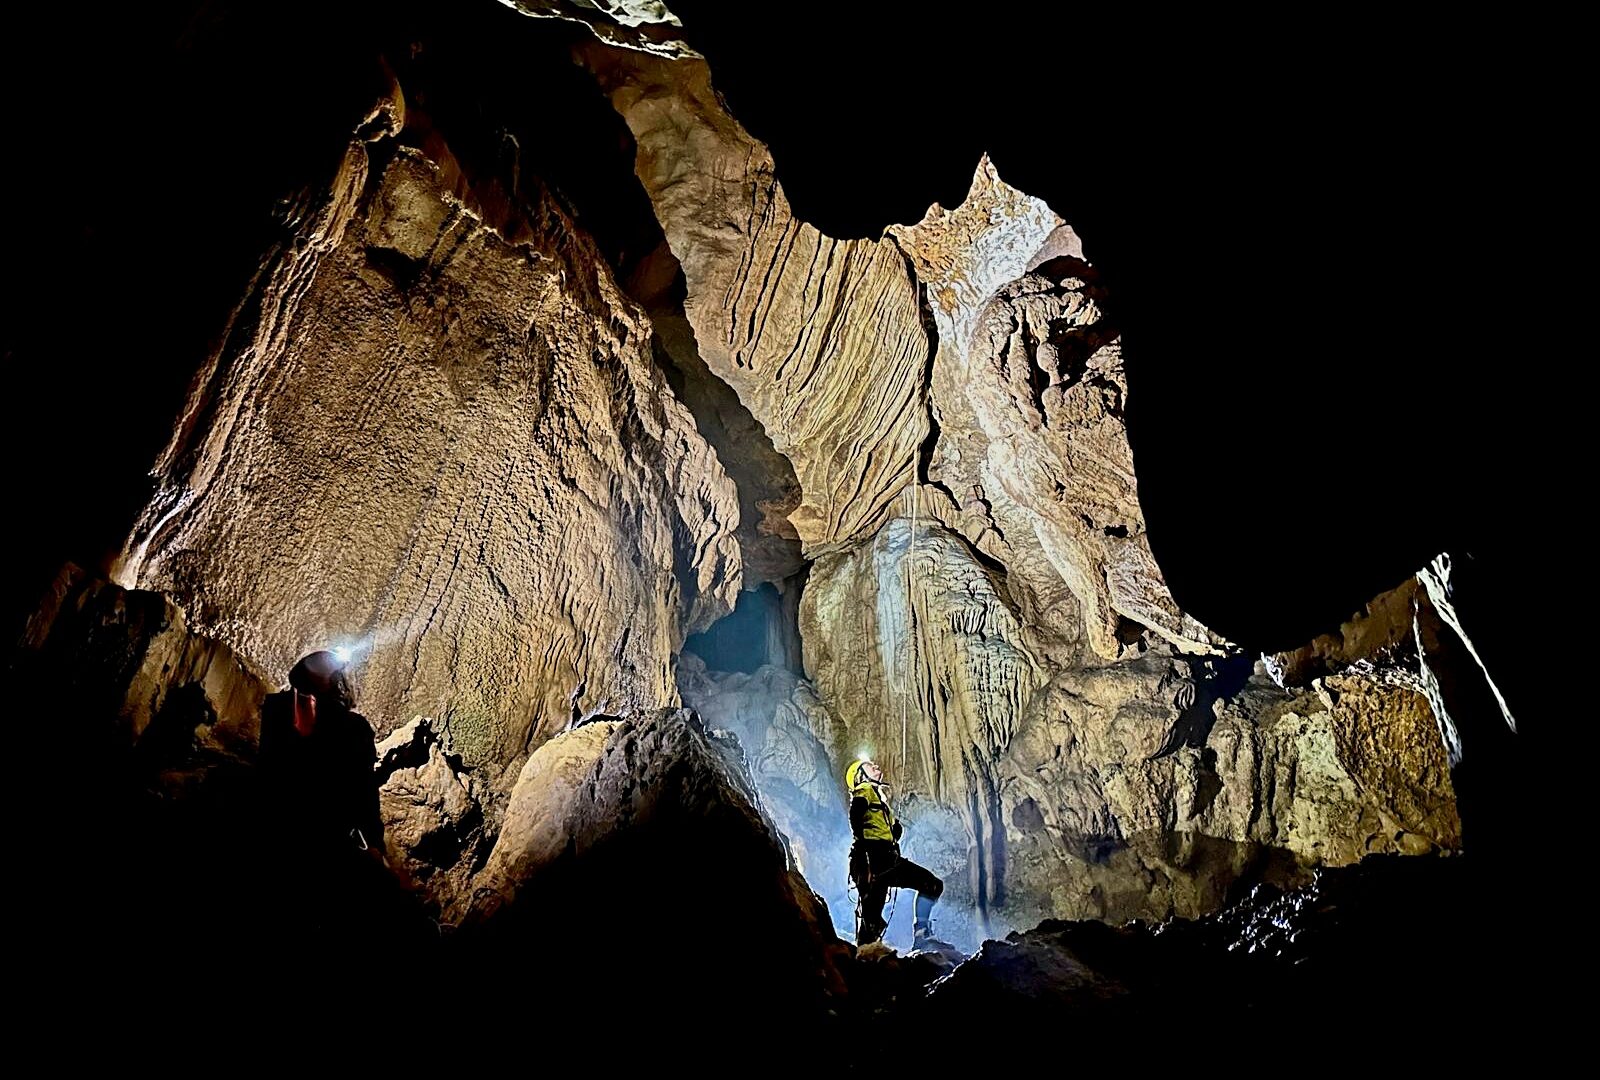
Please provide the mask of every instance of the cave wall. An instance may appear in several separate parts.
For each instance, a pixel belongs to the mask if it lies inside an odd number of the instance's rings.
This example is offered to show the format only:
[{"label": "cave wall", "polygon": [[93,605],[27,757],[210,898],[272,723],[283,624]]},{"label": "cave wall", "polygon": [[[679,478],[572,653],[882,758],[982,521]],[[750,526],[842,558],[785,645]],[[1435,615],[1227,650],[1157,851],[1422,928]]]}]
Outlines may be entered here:
[{"label": "cave wall", "polygon": [[449,750],[494,775],[578,716],[674,704],[672,659],[684,636],[727,612],[740,583],[737,493],[651,359],[649,323],[618,290],[603,259],[550,194],[489,220],[440,134],[414,113],[408,129],[403,92],[395,86],[360,124],[328,189],[304,195],[217,351],[197,378],[173,439],[155,468],[158,490],[134,528],[118,576],[125,586],[164,591],[184,607],[195,629],[214,635],[280,677],[305,652],[339,642],[358,645],[361,705],[384,732],[422,713],[443,723]]},{"label": "cave wall", "polygon": [[[301,653],[338,642],[357,646],[360,702],[386,739],[383,804],[393,857],[448,910],[463,911],[484,865],[516,879],[492,854],[522,763],[566,729],[597,714],[629,716],[684,703],[738,738],[763,802],[844,927],[842,766],[864,749],[889,766],[909,828],[906,849],[950,881],[945,908],[966,941],[1045,917],[1154,918],[1214,910],[1238,879],[1389,852],[1449,851],[1460,845],[1438,694],[1424,676],[1435,616],[1425,588],[1380,601],[1384,628],[1257,665],[1177,607],[1149,550],[1124,417],[1128,389],[1118,334],[1093,265],[1070,225],[980,161],[967,200],[872,240],[834,240],[792,216],[769,155],[724,109],[702,58],[623,31],[574,51],[634,136],[637,175],[667,242],[620,283],[565,201],[530,176],[507,181],[461,164],[445,131],[394,82],[354,131],[327,188],[300,194],[219,347],[200,372],[119,567],[119,582],[164,596],[193,628],[276,681]],[[741,585],[782,581],[800,631],[802,662],[738,673],[713,670],[682,645],[731,610]]]},{"label": "cave wall", "polygon": [[886,520],[892,504],[913,473],[913,459],[928,430],[924,391],[932,344],[914,280],[903,254],[889,240],[836,241],[794,217],[778,184],[770,154],[727,114],[712,88],[709,68],[699,57],[673,61],[599,44],[579,47],[578,53],[627,123],[638,147],[636,169],[686,280],[684,310],[700,354],[710,371],[734,390],[781,454],[788,458],[800,485],[800,502],[786,516],[808,552],[869,534]]},{"label": "cave wall", "polygon": [[[835,769],[864,748],[885,762],[928,840],[923,856],[953,880],[946,907],[971,910],[981,930],[1045,917],[1154,918],[1214,910],[1239,878],[1357,859],[1370,852],[1454,850],[1461,838],[1434,714],[1415,684],[1416,656],[1347,675],[1344,688],[1303,679],[1282,687],[1224,640],[1178,608],[1149,549],[1124,415],[1128,390],[1118,331],[1083,243],[1050,208],[1007,185],[985,158],[964,201],[870,241],[834,242],[792,218],[766,151],[726,113],[703,64],[586,44],[576,50],[635,134],[637,170],[687,282],[684,309],[700,353],[794,465],[801,507],[792,514],[810,564],[799,610],[807,679],[828,714]],[[750,681],[695,672],[696,707],[714,714],[719,689],[740,703],[723,711],[749,715]],[[932,353],[911,367],[894,329],[911,322],[901,272],[921,310]],[[915,436],[916,464],[896,467],[905,442],[883,431],[888,424]],[[877,339],[850,335],[851,319],[869,318]],[[763,707],[777,717],[790,692],[774,689]],[[842,283],[841,302],[824,302],[830,273]],[[817,250],[847,257],[818,274]],[[900,267],[878,259],[886,247],[898,252]],[[852,503],[841,510],[841,475]]]}]

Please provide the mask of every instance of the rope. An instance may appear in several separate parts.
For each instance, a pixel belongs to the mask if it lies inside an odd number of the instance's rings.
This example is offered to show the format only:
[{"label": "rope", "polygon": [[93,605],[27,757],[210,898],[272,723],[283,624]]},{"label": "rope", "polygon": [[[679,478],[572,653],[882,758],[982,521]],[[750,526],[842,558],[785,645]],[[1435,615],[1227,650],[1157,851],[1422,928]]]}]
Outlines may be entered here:
[{"label": "rope", "polygon": [[916,546],[919,503],[915,451],[913,457],[912,503],[911,528],[907,551],[906,620],[908,639],[907,658],[902,672],[901,687],[901,737],[899,781],[903,788],[908,774],[908,701],[911,689],[911,678],[915,673],[916,667],[917,645],[915,628],[913,579],[915,571],[914,559]]}]

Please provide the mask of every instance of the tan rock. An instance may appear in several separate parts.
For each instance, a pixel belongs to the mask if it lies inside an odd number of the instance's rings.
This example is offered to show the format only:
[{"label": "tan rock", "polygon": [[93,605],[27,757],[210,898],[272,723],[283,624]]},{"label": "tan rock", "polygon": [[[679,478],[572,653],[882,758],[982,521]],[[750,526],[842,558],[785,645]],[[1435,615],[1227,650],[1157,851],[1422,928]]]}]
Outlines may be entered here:
[{"label": "tan rock", "polygon": [[444,751],[431,720],[418,716],[378,744],[379,797],[388,861],[421,890],[439,910],[453,910],[469,894],[471,881],[492,846],[499,803],[477,777],[459,767],[459,762]]},{"label": "tan rock", "polygon": [[[222,639],[269,671],[283,673],[303,653],[339,642],[358,642],[359,693],[365,710],[382,732],[418,712],[439,717],[447,748],[471,767],[500,773],[576,716],[657,708],[677,701],[670,663],[684,636],[729,611],[740,581],[737,496],[710,449],[649,358],[649,326],[615,286],[599,255],[553,200],[489,227],[468,200],[472,187],[432,132],[427,152],[397,147],[380,175],[369,175],[369,146],[354,139],[330,190],[295,222],[294,238],[270,255],[221,348],[198,378],[175,437],[156,466],[157,491],[129,539],[120,581],[166,592],[181,603],[194,627]],[[398,129],[398,107],[378,135]]]},{"label": "tan rock", "polygon": [[732,387],[794,470],[800,486],[800,504],[787,514],[808,553],[869,535],[885,521],[898,494],[913,477],[913,458],[928,432],[925,390],[931,348],[914,281],[904,256],[891,241],[835,240],[793,217],[774,172],[771,154],[726,113],[701,59],[674,61],[593,45],[578,51],[634,134],[638,150],[636,169],[687,282],[684,308],[700,353],[712,373]]},{"label": "tan rock", "polygon": [[1123,415],[1127,390],[1117,330],[1103,317],[1095,275],[1075,235],[1048,207],[1005,184],[985,157],[966,199],[952,211],[935,205],[918,225],[891,227],[890,233],[910,257],[927,291],[940,334],[931,390],[940,435],[927,476],[966,504],[983,503],[997,542],[978,547],[1007,566],[1030,621],[1069,641],[1084,637],[1096,655],[1112,660],[1120,653],[1119,618],[1147,627],[1185,651],[1214,652],[1221,641],[1178,610],[1149,552]]},{"label": "tan rock", "polygon": [[[596,721],[552,739],[531,755],[515,785],[503,828],[464,912],[467,931],[480,933],[498,962],[500,943],[541,943],[540,959],[557,958],[552,968],[563,980],[617,986],[612,964],[637,953],[638,941],[703,922],[707,939],[720,946],[715,979],[709,979],[721,1008],[766,1013],[771,1007],[811,1007],[843,988],[840,967],[847,953],[833,932],[827,909],[797,870],[741,763],[736,742],[709,734],[687,709],[624,722]],[[628,983],[651,995],[683,981],[670,965],[653,965]],[[650,1012],[700,1009],[700,1001],[662,1002],[644,996]]]},{"label": "tan rock", "polygon": [[[216,705],[215,739],[247,747],[258,681],[228,674],[227,657],[280,674],[303,652],[345,639],[361,644],[361,705],[383,730],[425,713],[387,744],[382,802],[393,856],[457,918],[529,903],[548,916],[601,881],[631,889],[631,857],[719,830],[749,856],[760,905],[776,899],[797,957],[827,954],[826,917],[796,868],[838,880],[843,762],[863,751],[886,763],[908,826],[907,851],[949,880],[945,912],[968,911],[982,933],[1049,917],[1158,918],[1211,911],[1238,877],[1460,845],[1449,774],[1453,732],[1428,657],[1444,626],[1459,632],[1441,563],[1329,636],[1264,663],[1241,689],[1235,650],[1176,607],[1148,545],[1123,413],[1128,383],[1098,278],[1071,226],[981,162],[966,200],[873,240],[834,240],[792,216],[768,152],[730,116],[661,4],[516,0],[525,13],[585,21],[602,41],[577,50],[635,137],[637,173],[667,240],[628,283],[651,317],[623,296],[595,249],[553,197],[525,206],[456,163],[444,138],[394,90],[359,124],[329,190],[302,201],[194,389],[121,564],[121,580],[168,594],[133,593],[139,659],[116,704],[136,737],[184,686]],[[799,605],[805,675],[771,666],[747,676],[709,671],[681,646],[730,608],[743,578],[799,582],[802,551],[810,566]],[[69,582],[55,592],[29,638],[45,634],[85,593]],[[713,725],[653,714],[683,698]],[[111,591],[81,610],[115,610]]]},{"label": "tan rock", "polygon": [[596,721],[549,740],[531,755],[519,774],[508,803],[504,823],[485,866],[477,879],[477,887],[492,890],[506,900],[512,900],[520,887],[559,858],[571,839],[573,826],[569,819],[582,787],[600,759],[618,722]]}]

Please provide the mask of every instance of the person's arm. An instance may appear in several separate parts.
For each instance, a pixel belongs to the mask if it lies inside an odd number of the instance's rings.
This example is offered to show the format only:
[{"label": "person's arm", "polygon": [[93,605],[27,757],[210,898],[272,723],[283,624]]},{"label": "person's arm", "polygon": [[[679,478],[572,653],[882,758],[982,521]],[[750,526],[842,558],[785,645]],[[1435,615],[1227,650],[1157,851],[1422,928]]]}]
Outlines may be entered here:
[{"label": "person's arm", "polygon": [[284,729],[292,723],[289,714],[292,708],[286,693],[276,693],[267,696],[262,703],[257,763],[264,775],[274,778],[281,759]]},{"label": "person's arm", "polygon": [[855,796],[851,802],[849,812],[851,828],[854,837],[858,840],[862,839],[866,817],[869,807],[867,800],[860,796]]},{"label": "person's arm", "polygon": [[359,714],[351,714],[358,724],[357,738],[359,746],[359,756],[365,781],[360,790],[360,805],[356,807],[357,823],[370,849],[380,856],[384,854],[384,832],[381,815],[379,791],[380,784],[375,768],[378,759],[375,736],[369,722]]}]

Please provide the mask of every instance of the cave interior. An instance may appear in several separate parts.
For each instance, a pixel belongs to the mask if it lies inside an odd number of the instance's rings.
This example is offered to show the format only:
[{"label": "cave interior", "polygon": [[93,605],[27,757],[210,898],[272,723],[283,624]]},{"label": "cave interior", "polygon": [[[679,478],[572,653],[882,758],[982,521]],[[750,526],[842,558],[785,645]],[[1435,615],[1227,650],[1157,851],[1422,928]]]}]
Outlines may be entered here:
[{"label": "cave interior", "polygon": [[[39,56],[5,75],[29,152],[6,179],[30,266],[3,322],[19,534],[5,589],[12,683],[34,743],[14,909],[43,1031],[93,1016],[151,1054],[270,1031],[274,1003],[298,999],[326,1030],[447,1058],[469,1046],[564,1036],[620,1062],[746,1038],[792,1045],[776,1072],[876,1066],[835,1048],[883,1039],[908,1063],[1055,1045],[1062,1059],[1137,1063],[1139,1041],[1161,1030],[1175,1054],[1439,1060],[1513,1042],[1548,1013],[1527,932],[1548,811],[1531,630],[1551,626],[1542,499],[1553,426],[1510,399],[1506,360],[1542,346],[1531,318],[1485,319],[1497,265],[1537,294],[1540,258],[1510,231],[1491,255],[1479,219],[1535,213],[1522,185],[1561,120],[1480,79],[1471,51],[1430,48],[1428,25],[1279,27],[1269,48],[1241,15],[1148,24],[1055,7],[949,14],[823,2],[756,15],[705,1],[166,2],[96,8],[17,29]],[[383,843],[353,874],[296,862],[259,769],[263,703],[305,653],[338,646],[373,739]],[[912,948],[912,892],[894,896],[884,945],[857,944],[845,765],[865,756],[884,764],[909,857],[943,877],[934,948]],[[1478,132],[1498,117],[1505,144],[1486,154]]]}]

